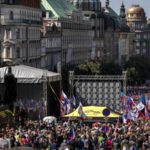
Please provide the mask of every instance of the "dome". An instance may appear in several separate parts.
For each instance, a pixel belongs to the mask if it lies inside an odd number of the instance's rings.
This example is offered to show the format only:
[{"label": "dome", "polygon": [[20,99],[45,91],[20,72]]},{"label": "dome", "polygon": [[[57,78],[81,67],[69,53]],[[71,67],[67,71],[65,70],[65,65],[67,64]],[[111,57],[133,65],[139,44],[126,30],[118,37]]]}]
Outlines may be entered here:
[{"label": "dome", "polygon": [[114,29],[118,29],[122,31],[129,31],[129,28],[124,20],[122,20],[118,14],[111,8],[109,7],[105,7],[104,9],[105,21],[107,25],[105,26],[110,26],[114,28]]},{"label": "dome", "polygon": [[78,8],[79,8],[84,11],[101,11],[101,1],[99,0],[69,0],[70,2]]},{"label": "dome", "polygon": [[127,13],[130,14],[145,14],[144,9],[138,5],[133,5],[128,9]]}]

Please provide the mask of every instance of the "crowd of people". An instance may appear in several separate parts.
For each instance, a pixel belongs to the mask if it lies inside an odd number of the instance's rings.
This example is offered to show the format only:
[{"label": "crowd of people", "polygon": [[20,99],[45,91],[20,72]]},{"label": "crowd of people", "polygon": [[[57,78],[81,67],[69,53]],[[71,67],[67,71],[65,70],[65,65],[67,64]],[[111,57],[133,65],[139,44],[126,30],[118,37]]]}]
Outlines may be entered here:
[{"label": "crowd of people", "polygon": [[0,146],[4,149],[12,149],[16,147],[22,146],[26,146],[31,147],[38,150],[103,150],[150,150],[150,120],[144,121],[146,120],[140,120],[135,123],[131,121],[126,123],[121,123],[120,121],[108,122],[103,122],[87,123],[82,120],[74,122],[69,120],[67,121],[60,121],[57,123],[48,123],[41,121],[27,121],[22,125],[17,123],[16,125],[5,127],[0,129]]}]

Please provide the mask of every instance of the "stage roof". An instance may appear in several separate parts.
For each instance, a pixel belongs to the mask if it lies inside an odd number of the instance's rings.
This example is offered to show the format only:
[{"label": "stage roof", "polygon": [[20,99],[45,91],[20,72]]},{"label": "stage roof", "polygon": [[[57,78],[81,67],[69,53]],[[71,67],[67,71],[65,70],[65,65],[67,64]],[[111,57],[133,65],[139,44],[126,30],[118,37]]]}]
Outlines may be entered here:
[{"label": "stage roof", "polygon": [[[17,79],[17,83],[42,83],[44,81],[54,82],[55,81],[60,81],[61,79],[61,75],[59,73],[51,72],[47,70],[36,68],[28,66],[22,65],[18,65],[16,66],[11,66],[12,70],[12,72]],[[0,83],[4,83],[4,79],[5,73],[6,75],[8,71],[8,67],[3,67],[1,68],[0,69]]]}]

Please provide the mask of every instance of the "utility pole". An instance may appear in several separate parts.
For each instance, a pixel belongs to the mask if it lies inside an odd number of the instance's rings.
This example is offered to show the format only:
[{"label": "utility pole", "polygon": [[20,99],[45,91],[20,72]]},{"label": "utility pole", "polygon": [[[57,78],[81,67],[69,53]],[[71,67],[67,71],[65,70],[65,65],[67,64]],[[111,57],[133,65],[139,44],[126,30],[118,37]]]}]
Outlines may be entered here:
[{"label": "utility pole", "polygon": [[70,98],[74,97],[73,96],[73,89],[74,75],[74,71],[69,71],[69,84]]},{"label": "utility pole", "polygon": [[123,86],[124,92],[126,95],[127,89],[127,71],[123,71],[122,74],[123,72]]},{"label": "utility pole", "polygon": [[0,67],[2,67],[2,33],[1,26],[2,28],[1,17],[1,3],[0,5]]}]

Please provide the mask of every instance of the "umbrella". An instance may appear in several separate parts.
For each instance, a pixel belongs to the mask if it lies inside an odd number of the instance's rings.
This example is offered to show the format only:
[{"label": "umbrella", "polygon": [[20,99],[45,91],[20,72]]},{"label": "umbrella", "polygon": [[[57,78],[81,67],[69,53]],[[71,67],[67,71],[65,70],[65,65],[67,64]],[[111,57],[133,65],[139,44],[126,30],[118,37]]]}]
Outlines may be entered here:
[{"label": "umbrella", "polygon": [[49,123],[56,123],[57,122],[57,118],[53,116],[47,116],[43,118],[43,121]]}]

